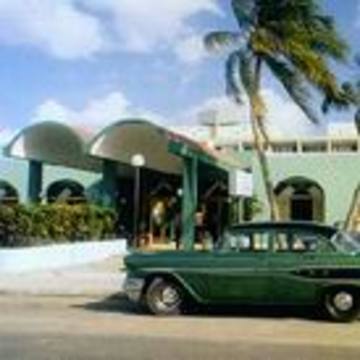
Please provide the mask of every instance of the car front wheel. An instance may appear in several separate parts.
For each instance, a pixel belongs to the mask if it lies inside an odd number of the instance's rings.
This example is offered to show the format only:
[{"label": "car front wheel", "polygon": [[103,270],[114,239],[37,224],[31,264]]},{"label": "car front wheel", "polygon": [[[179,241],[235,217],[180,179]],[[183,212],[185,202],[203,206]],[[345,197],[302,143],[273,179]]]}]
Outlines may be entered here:
[{"label": "car front wheel", "polygon": [[183,292],[182,292],[180,287],[172,281],[161,278],[155,278],[151,283],[147,289],[145,295],[145,302],[148,309],[152,314],[165,316],[168,315],[177,315],[181,313],[184,302]]},{"label": "car front wheel", "polygon": [[360,300],[359,293],[352,289],[336,289],[328,291],[325,295],[324,302],[325,308],[328,314],[332,320],[340,322],[349,322],[353,321],[357,319],[360,313]]}]

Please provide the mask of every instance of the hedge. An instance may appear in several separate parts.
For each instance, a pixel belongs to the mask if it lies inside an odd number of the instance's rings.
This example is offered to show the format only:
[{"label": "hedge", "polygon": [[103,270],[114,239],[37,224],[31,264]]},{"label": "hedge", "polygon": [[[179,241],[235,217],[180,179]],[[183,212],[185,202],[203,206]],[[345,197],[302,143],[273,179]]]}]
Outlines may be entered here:
[{"label": "hedge", "polygon": [[31,206],[19,205],[0,205],[0,247],[9,247],[30,246],[54,243],[69,242],[85,240],[99,240],[113,238],[116,231],[116,213],[111,209],[103,208],[98,206],[85,204],[74,205],[62,204],[50,204],[48,205],[35,205]]}]

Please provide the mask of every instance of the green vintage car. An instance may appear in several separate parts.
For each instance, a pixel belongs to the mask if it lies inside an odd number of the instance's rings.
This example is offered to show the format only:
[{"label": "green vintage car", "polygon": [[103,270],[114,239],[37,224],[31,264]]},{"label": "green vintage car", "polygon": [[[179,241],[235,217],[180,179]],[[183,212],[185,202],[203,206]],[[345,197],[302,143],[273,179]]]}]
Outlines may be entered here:
[{"label": "green vintage car", "polygon": [[228,230],[215,248],[209,251],[178,251],[155,253],[134,253],[126,257],[127,278],[124,289],[129,299],[145,305],[151,313],[159,315],[179,314],[188,303],[213,304],[320,305],[332,319],[339,321],[351,321],[358,317],[360,310],[360,245],[349,235],[335,228],[311,223],[250,223],[233,227]]}]

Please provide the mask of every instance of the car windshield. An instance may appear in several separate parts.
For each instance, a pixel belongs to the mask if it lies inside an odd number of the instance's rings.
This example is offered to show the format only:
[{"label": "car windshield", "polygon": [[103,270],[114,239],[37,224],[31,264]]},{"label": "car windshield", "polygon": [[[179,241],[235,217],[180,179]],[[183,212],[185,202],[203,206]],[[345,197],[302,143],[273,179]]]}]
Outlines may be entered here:
[{"label": "car windshield", "polygon": [[330,239],[331,243],[335,246],[338,251],[345,253],[360,253],[360,244],[353,239],[350,235],[344,232],[340,231],[339,231]]}]

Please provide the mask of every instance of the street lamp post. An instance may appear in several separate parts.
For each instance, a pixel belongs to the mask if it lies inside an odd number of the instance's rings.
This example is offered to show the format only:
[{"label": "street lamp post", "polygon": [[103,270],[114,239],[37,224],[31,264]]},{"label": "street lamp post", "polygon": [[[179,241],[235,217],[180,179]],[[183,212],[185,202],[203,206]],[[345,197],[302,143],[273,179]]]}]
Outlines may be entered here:
[{"label": "street lamp post", "polygon": [[138,238],[139,216],[140,212],[140,199],[141,177],[141,169],[145,164],[145,157],[141,154],[136,154],[131,157],[131,163],[135,170],[134,189],[134,214],[133,229],[133,233],[132,246],[135,247],[137,246]]}]

